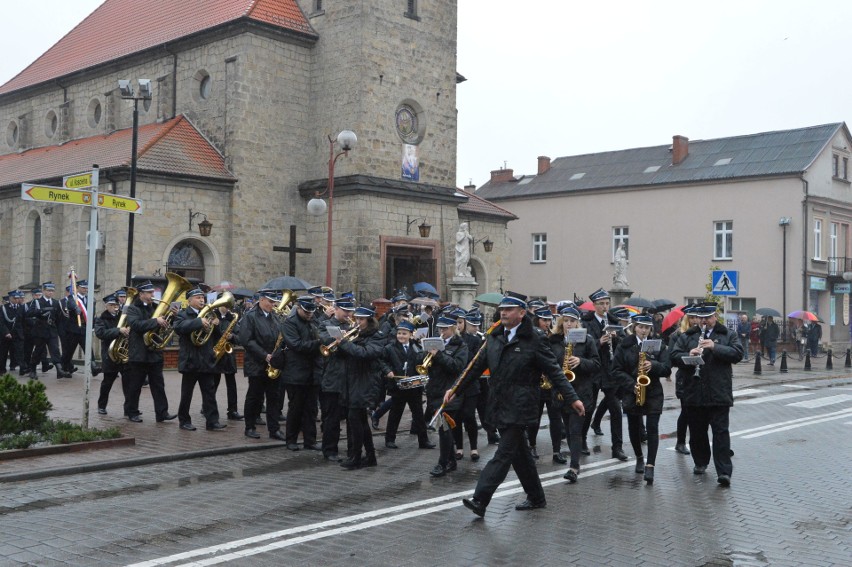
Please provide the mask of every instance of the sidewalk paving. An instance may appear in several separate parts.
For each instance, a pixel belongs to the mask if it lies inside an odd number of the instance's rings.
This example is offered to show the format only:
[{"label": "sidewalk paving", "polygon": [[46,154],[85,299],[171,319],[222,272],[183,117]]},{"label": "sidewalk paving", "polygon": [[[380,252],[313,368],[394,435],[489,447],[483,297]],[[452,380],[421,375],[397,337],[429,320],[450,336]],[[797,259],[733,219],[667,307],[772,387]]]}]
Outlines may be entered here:
[{"label": "sidewalk paving", "polygon": [[[229,425],[223,432],[205,431],[203,418],[200,414],[201,396],[197,388],[193,400],[191,415],[198,430],[193,432],[179,430],[177,420],[155,423],[152,398],[145,387],[139,400],[144,423],[132,423],[122,416],[123,395],[118,380],[113,386],[106,416],[98,415],[96,406],[101,380],[97,377],[91,380],[89,426],[95,428],[118,427],[125,436],[135,438],[135,445],[46,456],[36,456],[4,461],[0,461],[0,482],[8,482],[193,458],[246,451],[273,449],[286,450],[282,442],[268,439],[264,425],[257,428],[263,436],[259,441],[245,438],[243,421],[228,421],[224,420],[225,386],[221,383],[217,395],[222,422]],[[780,373],[780,358],[774,367],[763,364],[761,376],[754,374],[753,361],[734,366],[734,389],[822,379],[852,379],[852,369],[844,368],[844,358],[834,359],[834,370],[825,370],[825,357],[812,361],[812,371],[802,371],[803,361],[788,361],[788,373]],[[84,379],[78,371],[73,379],[56,380],[55,370],[40,376],[53,407],[51,418],[78,423],[82,421]],[[170,412],[176,413],[180,395],[180,373],[167,370],[165,380]],[[667,401],[666,409],[678,407],[674,393],[674,376],[671,381],[663,382]],[[237,382],[241,413],[247,387],[247,379],[238,373]],[[399,431],[407,431],[406,411]]]}]

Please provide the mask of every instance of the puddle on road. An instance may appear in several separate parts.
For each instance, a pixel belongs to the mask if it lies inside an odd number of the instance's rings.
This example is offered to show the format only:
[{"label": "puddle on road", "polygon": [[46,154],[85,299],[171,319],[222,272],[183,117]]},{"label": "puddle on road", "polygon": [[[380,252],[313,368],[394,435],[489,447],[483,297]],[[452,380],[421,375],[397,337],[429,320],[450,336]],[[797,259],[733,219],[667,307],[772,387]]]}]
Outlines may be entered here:
[{"label": "puddle on road", "polygon": [[698,567],[761,567],[770,564],[764,553],[765,552],[753,550],[751,551],[732,551],[725,553],[702,564]]}]

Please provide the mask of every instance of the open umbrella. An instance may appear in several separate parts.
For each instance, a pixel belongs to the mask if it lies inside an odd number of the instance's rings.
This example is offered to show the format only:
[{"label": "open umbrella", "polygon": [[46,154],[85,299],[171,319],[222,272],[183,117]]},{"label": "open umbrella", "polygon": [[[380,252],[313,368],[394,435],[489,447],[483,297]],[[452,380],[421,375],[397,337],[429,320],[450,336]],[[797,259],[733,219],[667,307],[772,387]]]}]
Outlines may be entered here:
[{"label": "open umbrella", "polygon": [[438,307],[438,302],[432,298],[424,297],[419,297],[412,299],[409,303],[411,304],[427,306]]},{"label": "open umbrella", "polygon": [[665,311],[672,308],[676,306],[676,303],[670,300],[666,299],[656,299],[652,301],[654,305],[657,312]]},{"label": "open umbrella", "polygon": [[676,307],[669,312],[664,318],[661,325],[661,331],[665,331],[678,323],[684,315],[682,310],[684,306],[679,306],[681,307]]},{"label": "open umbrella", "polygon": [[267,281],[262,287],[262,289],[283,290],[287,289],[292,290],[306,290],[313,287],[310,283],[293,276],[280,276]]},{"label": "open umbrella", "polygon": [[412,285],[413,290],[416,292],[424,292],[428,293],[433,294],[437,297],[439,295],[435,287],[431,284],[424,282],[417,282]]},{"label": "open umbrella", "polygon": [[218,285],[212,286],[211,290],[218,291],[230,291],[236,288],[234,284],[228,281],[221,281]]},{"label": "open umbrella", "polygon": [[255,293],[255,292],[246,288],[236,288],[231,290],[233,297],[252,297]]},{"label": "open umbrella", "polygon": [[755,312],[756,314],[764,316],[781,317],[781,313],[776,310],[772,308],[758,308]]},{"label": "open umbrella", "polygon": [[577,306],[578,310],[585,311],[594,311],[595,309],[593,302],[589,301],[587,301]]},{"label": "open umbrella", "polygon": [[496,307],[502,301],[503,295],[499,293],[493,292],[488,293],[484,293],[477,296],[474,301],[481,304],[488,305]]},{"label": "open umbrella", "polygon": [[815,314],[811,312],[802,310],[798,310],[790,313],[787,317],[792,318],[800,319],[805,321],[818,322],[822,322],[820,318]]},{"label": "open umbrella", "polygon": [[656,309],[656,307],[652,301],[639,296],[631,297],[624,301],[624,304],[646,309]]},{"label": "open umbrella", "polygon": [[641,313],[641,309],[635,306],[631,305],[623,304],[625,305],[619,305],[611,308],[610,311],[626,310],[632,315]]}]

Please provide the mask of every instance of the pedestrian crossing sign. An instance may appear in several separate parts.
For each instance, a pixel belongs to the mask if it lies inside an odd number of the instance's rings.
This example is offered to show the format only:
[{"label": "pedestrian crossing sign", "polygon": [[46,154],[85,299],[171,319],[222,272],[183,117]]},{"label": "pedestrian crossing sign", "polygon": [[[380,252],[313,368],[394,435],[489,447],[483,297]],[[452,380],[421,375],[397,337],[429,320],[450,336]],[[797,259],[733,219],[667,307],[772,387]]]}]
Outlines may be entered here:
[{"label": "pedestrian crossing sign", "polygon": [[714,270],[712,273],[712,294],[719,296],[734,296],[738,295],[738,271],[722,270]]}]

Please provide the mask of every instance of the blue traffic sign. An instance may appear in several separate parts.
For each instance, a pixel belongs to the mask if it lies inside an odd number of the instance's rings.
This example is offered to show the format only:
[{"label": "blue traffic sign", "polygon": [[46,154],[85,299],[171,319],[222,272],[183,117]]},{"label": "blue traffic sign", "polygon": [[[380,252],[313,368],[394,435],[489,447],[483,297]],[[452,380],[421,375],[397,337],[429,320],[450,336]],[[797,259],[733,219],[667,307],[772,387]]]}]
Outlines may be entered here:
[{"label": "blue traffic sign", "polygon": [[712,272],[712,289],[711,294],[719,296],[734,296],[738,295],[738,271],[726,270],[716,270]]}]

